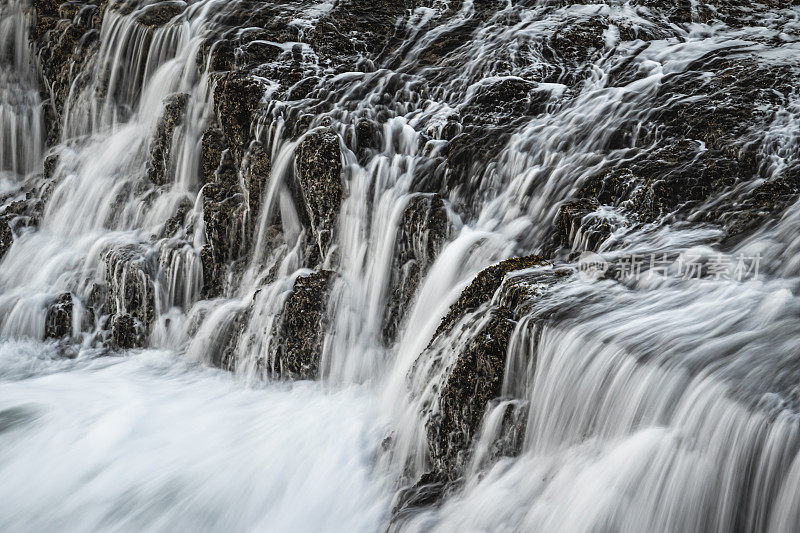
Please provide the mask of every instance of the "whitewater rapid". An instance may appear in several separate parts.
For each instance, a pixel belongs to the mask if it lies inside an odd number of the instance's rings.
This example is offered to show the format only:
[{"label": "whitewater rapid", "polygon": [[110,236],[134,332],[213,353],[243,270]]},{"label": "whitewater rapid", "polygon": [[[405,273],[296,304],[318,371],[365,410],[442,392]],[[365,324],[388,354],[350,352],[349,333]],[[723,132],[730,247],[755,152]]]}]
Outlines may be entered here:
[{"label": "whitewater rapid", "polygon": [[[792,65],[799,48],[784,32],[797,30],[797,11],[744,28],[692,23],[658,28],[626,2],[552,7],[553,1],[508,3],[479,20],[476,2],[437,2],[409,13],[396,30],[408,43],[360,72],[325,73],[308,44],[266,43],[326,79],[329,110],[319,113],[315,102],[271,100],[278,83],[259,77],[263,92],[250,132],[270,161],[269,184],[254,201],[261,210],[236,220],[227,240],[253,249],[233,251],[221,294],[205,298],[203,257],[213,184],[201,182],[204,134],[216,115],[211,53],[201,62],[208,35],[242,5],[214,0],[180,3],[168,25],[148,29],[135,18],[147,10],[108,9],[97,33],[98,48],[65,97],[58,139],[46,140],[43,94],[37,87],[37,59],[30,54],[30,8],[25,2],[0,0],[0,184],[4,207],[32,196],[45,168],[53,179],[40,215],[14,227],[13,243],[0,263],[0,530],[5,531],[519,531],[761,531],[792,532],[800,518],[800,433],[798,429],[800,278],[797,205],[735,244],[722,245],[722,230],[709,224],[631,223],[619,207],[602,205],[586,216],[608,223],[609,233],[598,249],[610,261],[632,255],[691,254],[703,262],[759,257],[762,276],[741,280],[680,277],[588,280],[579,277],[571,253],[590,248],[590,236],[575,231],[556,265],[539,265],[510,276],[561,276],[559,286],[512,326],[500,397],[491,399],[462,477],[436,506],[416,508],[394,520],[398,493],[431,469],[427,432],[452,367],[485,325],[492,300],[456,318],[458,327],[431,342],[445,314],[477,273],[500,260],[544,251],[561,208],[594,174],[626,164],[635,151],[657,150],[643,132],[668,84],[702,71],[709,57]],[[569,22],[597,16],[619,21],[601,32],[606,48],[580,66],[582,81],[569,86],[563,77],[535,84],[536,112],[509,126],[505,144],[481,172],[464,176],[441,201],[447,239],[425,270],[392,341],[384,340],[385,313],[399,266],[393,263],[402,218],[412,201],[433,197],[425,182],[448,156],[448,142],[436,136],[488,88],[522,81],[550,56],[522,45]],[[275,370],[280,314],[299,277],[310,275],[303,214],[292,198],[297,152],[310,131],[326,131],[340,152],[344,194],[318,267],[336,271],[324,316],[318,381],[283,382]],[[777,177],[800,160],[800,99],[796,93],[750,141],[761,165],[757,179],[738,184],[737,193]],[[171,159],[165,184],[147,180],[155,144],[168,103],[184,102],[185,116],[168,137]],[[455,64],[420,66],[420,59],[441,37],[460,33],[466,25],[471,39]],[[138,350],[115,347],[105,320],[134,313],[146,326]],[[326,2],[309,7],[287,0],[290,26],[310,30],[339,4]],[[70,334],[44,341],[51,304],[65,296],[72,306]],[[352,138],[356,122],[373,118],[380,145],[364,156]],[[521,435],[513,457],[497,451],[510,412]],[[499,75],[495,53],[509,49],[525,67]],[[619,41],[622,21],[652,35],[651,41]],[[291,112],[309,114],[308,132],[289,132]],[[442,69],[452,76],[435,91],[424,85]],[[116,298],[92,305],[102,284],[115,289]],[[698,218],[724,199],[713,195],[692,213]],[[176,233],[165,232],[174,213],[184,213]]]},{"label": "whitewater rapid", "polygon": [[374,403],[374,392],[360,386],[332,392],[313,382],[246,387],[229,373],[185,362],[178,354],[152,350],[115,357],[97,358],[88,352],[66,361],[55,344],[29,341],[4,341],[0,346],[0,477],[10,482],[0,483],[0,531],[378,531],[388,517],[392,495],[391,482],[378,461],[387,424]]}]

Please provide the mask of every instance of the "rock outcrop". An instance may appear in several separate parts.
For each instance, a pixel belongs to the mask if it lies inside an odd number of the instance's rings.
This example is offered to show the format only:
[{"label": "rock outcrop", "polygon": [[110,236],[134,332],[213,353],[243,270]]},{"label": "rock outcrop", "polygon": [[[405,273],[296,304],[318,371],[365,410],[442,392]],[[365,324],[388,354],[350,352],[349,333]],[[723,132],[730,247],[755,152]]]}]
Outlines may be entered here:
[{"label": "rock outcrop", "polygon": [[214,98],[216,114],[227,144],[237,165],[241,164],[242,158],[251,140],[251,125],[256,111],[261,100],[264,89],[260,82],[252,76],[241,72],[229,72],[218,76],[214,90]]},{"label": "rock outcrop", "polygon": [[[566,271],[554,270],[548,261],[538,255],[506,260],[481,271],[451,307],[426,349],[420,356],[411,372],[410,379],[415,382],[436,383],[434,387],[427,386],[420,404],[424,409],[430,468],[414,485],[401,491],[396,498],[394,513],[397,517],[411,508],[435,504],[450,487],[458,484],[471,457],[473,443],[489,405],[499,397],[504,378],[509,342],[517,321],[535,311],[538,299],[567,275]],[[507,446],[506,453],[514,453],[515,447]]]},{"label": "rock outcrop", "polygon": [[[772,213],[764,209],[765,201],[780,213],[800,196],[796,172],[790,169],[754,189],[742,185],[757,181],[760,172],[754,136],[773,120],[777,111],[788,103],[795,77],[787,68],[760,66],[751,55],[733,54],[731,58],[715,57],[667,78],[658,96],[657,112],[645,129],[646,135],[636,144],[623,128],[616,138],[614,148],[629,146],[633,155],[620,164],[588,179],[573,198],[563,204],[557,222],[554,239],[562,246],[595,249],[618,227],[685,220],[689,217],[718,225],[724,229],[729,237],[734,237]],[[702,72],[714,70],[716,75],[707,79]],[[606,217],[597,213],[601,207],[606,209]],[[576,234],[582,237],[582,243],[575,243]]]},{"label": "rock outcrop", "polygon": [[442,199],[438,194],[417,196],[412,199],[404,212],[398,231],[392,271],[393,277],[390,286],[385,324],[383,332],[385,341],[389,343],[394,342],[398,329],[402,324],[403,315],[409,311],[419,286],[444,245],[451,232],[451,226],[446,208]]},{"label": "rock outcrop", "polygon": [[108,250],[103,256],[104,286],[96,289],[96,293],[104,295],[101,311],[102,315],[109,316],[109,328],[113,340],[119,347],[126,348],[140,346],[148,332],[156,316],[154,275],[155,267],[153,260],[145,251],[135,246],[127,246]]},{"label": "rock outcrop", "polygon": [[149,179],[156,185],[163,185],[171,180],[172,153],[175,129],[182,124],[185,116],[189,95],[182,93],[169,96],[163,102],[164,109],[157,125],[155,136],[150,147],[150,157],[147,170]]},{"label": "rock outcrop", "polygon": [[[478,429],[488,402],[498,396],[503,380],[508,343],[516,321],[531,312],[536,299],[559,279],[563,273],[556,271],[539,255],[507,260],[481,271],[464,291],[443,319],[427,349],[421,356],[413,373],[424,367],[423,361],[440,360],[439,364],[426,370],[441,378],[441,387],[429,410],[427,428],[432,471],[452,481],[460,476],[468,458],[471,443]],[[507,274],[534,268],[530,274],[519,273],[509,278]],[[455,353],[450,359],[445,354],[454,349]]]},{"label": "rock outcrop", "polygon": [[63,293],[56,298],[49,308],[45,320],[45,338],[59,338],[72,335],[73,305],[72,295],[69,293]]},{"label": "rock outcrop", "polygon": [[335,274],[324,270],[307,275],[302,275],[297,278],[293,288],[286,301],[279,326],[276,333],[276,342],[277,350],[271,370],[275,374],[284,378],[299,379],[316,379],[319,375],[319,366],[322,353],[322,342],[326,328],[325,315],[328,297]]},{"label": "rock outcrop", "polygon": [[117,313],[110,317],[109,329],[111,333],[111,341],[113,346],[120,349],[131,349],[141,347],[144,342],[144,333],[142,330],[142,324],[136,320],[133,316],[127,313]]},{"label": "rock outcrop", "polygon": [[105,5],[100,6],[100,0],[88,0],[82,7],[75,4],[63,4],[66,9],[61,9],[61,3],[53,0],[38,0],[32,3],[36,14],[30,37],[34,48],[37,52],[46,91],[44,106],[48,142],[52,145],[59,137],[65,103],[73,85],[80,80],[80,84],[88,84],[91,80],[85,76],[81,77],[85,66],[89,64],[99,48],[99,29],[102,22]]},{"label": "rock outcrop", "polygon": [[326,254],[331,240],[334,223],[342,199],[343,191],[341,177],[342,167],[338,135],[330,132],[316,132],[308,135],[298,147],[296,159],[297,177],[302,204],[315,242],[322,257]]},{"label": "rock outcrop", "polygon": [[5,218],[0,218],[0,260],[2,260],[10,247],[14,244],[14,238],[13,233],[10,226],[8,222]]}]

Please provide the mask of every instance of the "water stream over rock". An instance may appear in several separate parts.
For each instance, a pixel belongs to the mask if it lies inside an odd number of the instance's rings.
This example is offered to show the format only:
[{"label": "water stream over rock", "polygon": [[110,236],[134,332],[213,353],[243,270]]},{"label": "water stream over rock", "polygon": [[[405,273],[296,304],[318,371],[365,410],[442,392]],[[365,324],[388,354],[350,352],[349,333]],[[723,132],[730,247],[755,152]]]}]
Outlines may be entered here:
[{"label": "water stream over rock", "polygon": [[796,532],[800,514],[800,254],[797,235],[800,170],[800,10],[795,2],[616,0],[594,3],[553,0],[339,0],[326,2],[223,0],[0,0],[0,479],[0,530],[7,531],[755,531]]}]

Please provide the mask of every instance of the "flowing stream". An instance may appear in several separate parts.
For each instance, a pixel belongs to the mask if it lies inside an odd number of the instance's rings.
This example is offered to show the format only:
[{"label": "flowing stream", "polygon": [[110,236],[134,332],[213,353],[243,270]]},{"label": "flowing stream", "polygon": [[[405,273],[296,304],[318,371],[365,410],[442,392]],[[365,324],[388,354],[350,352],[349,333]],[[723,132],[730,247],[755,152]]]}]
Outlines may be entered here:
[{"label": "flowing stream", "polygon": [[[48,138],[45,91],[29,33],[34,14],[25,0],[0,0],[0,196],[5,207],[39,194],[45,201],[35,216],[15,218],[13,242],[0,263],[0,526],[1,531],[618,531],[797,531],[800,523],[800,244],[796,204],[732,244],[701,217],[728,198],[720,192],[698,203],[689,222],[629,224],[625,212],[608,205],[592,214],[613,228],[598,250],[608,260],[689,253],[702,263],[748,257],[749,274],[738,280],[676,276],[589,280],[577,274],[577,253],[593,248],[579,231],[553,262],[570,274],[530,314],[513,323],[500,397],[490,402],[460,482],[436,504],[393,516],[398,493],[430,468],[425,435],[430,409],[455,358],[484,323],[480,311],[458,317],[460,327],[428,346],[451,305],[480,270],[509,257],[552,251],[550,235],[561,206],[595,173],[633,160],[633,147],[655,151],[659,145],[646,131],[670,83],[712,57],[759,57],[765,64],[799,68],[800,10],[775,10],[747,26],[696,23],[659,27],[625,1],[572,6],[550,1],[501,2],[486,15],[479,2],[433,2],[405,13],[394,29],[404,44],[376,59],[363,59],[364,71],[336,73],[325,92],[326,108],[309,99],[281,102],[267,74],[251,133],[272,161],[269,183],[229,240],[249,246],[214,297],[204,294],[203,251],[211,186],[202,181],[204,133],[215,112],[213,68],[203,54],[212,33],[248,3],[202,0],[180,4],[169,24],[151,29],[140,22],[152,1],[106,12],[95,38],[98,47],[65,93],[56,140]],[[571,84],[563,75],[538,83],[530,100],[538,111],[500,125],[508,134],[483,168],[474,167],[443,201],[449,229],[440,251],[425,268],[392,342],[385,342],[386,302],[392,297],[398,229],[409,204],[430,197],[425,184],[448,149],[440,132],[494,84],[518,81],[548,62],[546,50],[524,45],[570,21],[597,15],[624,22],[603,30],[604,51],[575,63],[583,81]],[[296,153],[308,134],[294,135],[287,116],[311,115],[305,132],[333,131],[340,143],[344,194],[320,264],[336,273],[327,301],[318,380],[285,381],[276,375],[280,314],[298,278],[309,274],[306,215],[292,203]],[[724,194],[740,195],[800,164],[800,93],[796,89],[762,127],[747,134],[758,162],[758,179],[742,181]],[[104,321],[113,314],[136,314],[130,295],[152,303],[140,348],[114,349]],[[170,162],[166,184],[145,179],[166,106],[177,95],[185,101],[185,117],[168,136]],[[285,2],[276,2],[289,25],[310,33],[338,3]],[[440,37],[470,28],[456,61],[427,65],[423,59]],[[510,407],[526,409],[517,454],[495,454]],[[352,139],[358,121],[375,119],[380,145],[362,153]],[[53,303],[67,295],[70,333],[48,339]],[[268,44],[321,70],[311,51],[290,42]],[[493,59],[504,51],[527,60],[504,73]],[[121,295],[105,307],[92,303],[101,284]],[[653,34],[650,41],[619,39],[622,26]],[[181,208],[186,229],[170,236],[164,228]],[[49,190],[39,191],[47,167]]]}]

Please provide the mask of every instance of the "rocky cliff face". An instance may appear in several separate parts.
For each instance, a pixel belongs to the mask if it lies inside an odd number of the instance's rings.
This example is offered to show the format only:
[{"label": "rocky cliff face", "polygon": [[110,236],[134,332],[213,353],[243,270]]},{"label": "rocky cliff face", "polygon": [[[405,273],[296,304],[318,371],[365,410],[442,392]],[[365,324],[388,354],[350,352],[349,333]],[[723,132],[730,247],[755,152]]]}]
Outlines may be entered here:
[{"label": "rocky cliff face", "polygon": [[[489,405],[502,396],[510,338],[522,320],[535,314],[538,322],[554,321],[552,313],[537,312],[539,299],[575,273],[566,263],[580,252],[623,248],[640,234],[691,225],[715,229],[714,243],[729,247],[790,207],[800,195],[799,167],[776,163],[769,146],[778,142],[780,121],[797,99],[797,65],[780,59],[797,32],[785,38],[770,15],[786,3],[634,1],[624,10],[565,1],[510,8],[506,2],[475,0],[465,13],[454,1],[338,1],[309,14],[307,4],[242,1],[216,7],[192,49],[200,89],[192,94],[177,92],[164,98],[142,154],[141,177],[117,189],[115,205],[105,207],[109,232],[152,216],[158,228],[132,244],[105,246],[91,275],[54,300],[45,318],[48,338],[76,337],[75,325],[114,349],[148,346],[168,327],[165,316],[175,306],[186,312],[199,301],[244,299],[249,310],[225,331],[225,346],[252,345],[247,319],[267,313],[250,294],[304,268],[269,311],[276,322],[259,329],[272,377],[313,380],[335,366],[336,339],[352,334],[335,330],[342,309],[355,309],[369,325],[369,350],[350,337],[359,350],[392,358],[410,323],[422,286],[449,243],[470,223],[483,228],[454,268],[467,284],[409,370],[408,381],[436,385],[408,391],[419,406],[426,444],[422,468],[410,469],[407,491],[397,509],[429,504],[463,476]],[[29,42],[37,57],[49,146],[80,144],[79,128],[65,131],[81,98],[92,97],[95,120],[108,106],[119,119],[132,115],[144,88],[121,86],[119,69],[140,69],[139,82],[154,73],[134,61],[129,48],[160,43],[164,64],[198,6],[190,2],[102,2],[34,0]],[[0,221],[0,258],[40,217],[58,184],[70,179],[69,151],[58,149],[20,197],[4,198]],[[718,25],[735,28],[763,25],[764,36],[718,48],[652,69],[682,38]],[[239,355],[228,351],[213,362],[232,369]],[[129,63],[112,69],[105,61],[111,49]],[[186,320],[200,322],[213,314],[202,308]],[[156,209],[162,199],[179,187],[178,199]],[[76,308],[89,310],[81,321],[72,319]],[[549,148],[537,153],[531,146],[545,141]],[[140,213],[123,210],[136,200]],[[187,138],[196,153],[180,148]],[[369,290],[381,296],[372,306]],[[497,244],[499,233],[513,236]]]}]

